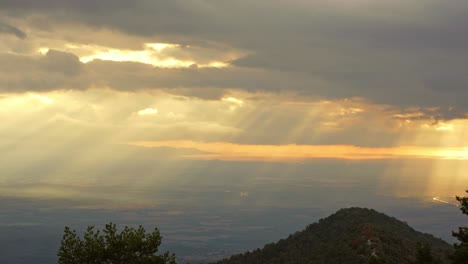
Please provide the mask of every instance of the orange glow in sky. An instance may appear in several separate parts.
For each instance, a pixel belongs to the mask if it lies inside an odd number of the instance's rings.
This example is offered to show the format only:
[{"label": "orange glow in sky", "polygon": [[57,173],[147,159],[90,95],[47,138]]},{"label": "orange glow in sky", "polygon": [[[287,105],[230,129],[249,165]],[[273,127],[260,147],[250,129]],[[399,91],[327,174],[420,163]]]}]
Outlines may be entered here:
[{"label": "orange glow in sky", "polygon": [[145,147],[149,148],[168,147],[180,149],[194,149],[207,153],[203,154],[185,156],[183,158],[209,160],[228,160],[251,161],[291,161],[320,158],[359,160],[384,159],[421,158],[446,159],[452,159],[463,160],[468,159],[468,148],[442,148],[428,147],[406,146],[382,148],[377,148],[361,147],[349,145],[297,145],[293,144],[285,145],[253,145],[239,144],[224,142],[206,142],[184,141],[157,141],[155,142],[145,141],[139,142],[129,142],[130,145]]}]

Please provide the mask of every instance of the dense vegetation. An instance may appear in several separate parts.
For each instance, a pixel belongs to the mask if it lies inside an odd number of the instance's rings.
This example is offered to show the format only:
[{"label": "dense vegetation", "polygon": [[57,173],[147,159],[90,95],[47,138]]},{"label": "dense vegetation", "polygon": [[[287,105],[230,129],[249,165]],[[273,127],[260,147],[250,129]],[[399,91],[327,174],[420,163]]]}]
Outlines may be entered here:
[{"label": "dense vegetation", "polygon": [[[455,244],[455,251],[452,257],[453,264],[467,264],[468,262],[468,226],[464,227],[460,227],[458,231],[459,232],[453,232],[453,236],[457,238],[459,241],[459,243]],[[456,197],[460,204],[460,208],[463,214],[467,215],[468,217],[468,197]]]},{"label": "dense vegetation", "polygon": [[445,242],[430,235],[417,232],[405,223],[381,213],[368,209],[354,208],[340,210],[334,214],[309,226],[305,230],[296,233],[276,243],[268,244],[262,249],[231,257],[217,262],[217,264],[232,264],[289,263],[293,264],[322,263],[326,264],[341,263],[353,264],[370,263],[402,264],[407,263],[447,263],[447,257],[454,249]]},{"label": "dense vegetation", "polygon": [[122,232],[118,233],[115,224],[110,223],[106,225],[105,229],[101,232],[100,230],[94,231],[94,226],[89,226],[82,240],[75,231],[66,226],[65,231],[58,254],[60,264],[101,264],[105,263],[120,264],[175,264],[175,256],[171,255],[167,252],[161,255],[156,255],[161,242],[161,238],[158,228],[151,233],[147,233],[141,225],[137,230],[126,226]]}]

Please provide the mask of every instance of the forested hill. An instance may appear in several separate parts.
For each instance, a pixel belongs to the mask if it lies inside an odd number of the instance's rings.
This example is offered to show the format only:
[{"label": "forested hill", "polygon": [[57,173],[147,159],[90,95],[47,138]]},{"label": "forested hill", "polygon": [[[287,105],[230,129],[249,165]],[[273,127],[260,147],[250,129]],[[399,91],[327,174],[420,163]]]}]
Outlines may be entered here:
[{"label": "forested hill", "polygon": [[423,252],[427,252],[430,245],[433,261],[423,263],[446,263],[447,256],[453,249],[451,245],[430,235],[416,231],[405,223],[374,210],[359,208],[340,209],[334,214],[315,223],[310,225],[304,230],[291,235],[287,238],[271,244],[267,244],[264,248],[238,255],[216,262],[216,264],[259,264],[267,263],[271,264],[280,263],[302,264],[313,263],[327,264],[342,263],[352,264],[371,263],[401,264],[410,263],[416,263],[416,254]]}]

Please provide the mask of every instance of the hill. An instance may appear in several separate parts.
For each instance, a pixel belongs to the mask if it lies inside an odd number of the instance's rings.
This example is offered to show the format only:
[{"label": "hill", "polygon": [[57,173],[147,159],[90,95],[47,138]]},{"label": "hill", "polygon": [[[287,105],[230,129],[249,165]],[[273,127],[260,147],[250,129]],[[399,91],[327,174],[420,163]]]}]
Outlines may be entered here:
[{"label": "hill", "polygon": [[442,240],[415,230],[405,223],[394,218],[370,209],[356,208],[349,208],[340,210],[330,216],[310,225],[305,229],[275,243],[267,244],[263,248],[242,254],[232,256],[226,259],[216,262],[216,264],[256,264],[267,263],[271,264],[280,263],[302,264],[313,263],[327,264],[342,263],[350,264],[373,263],[399,264],[414,263],[419,248],[418,243],[431,246],[433,258],[440,261],[432,263],[446,263],[448,253],[453,250],[452,246]]}]

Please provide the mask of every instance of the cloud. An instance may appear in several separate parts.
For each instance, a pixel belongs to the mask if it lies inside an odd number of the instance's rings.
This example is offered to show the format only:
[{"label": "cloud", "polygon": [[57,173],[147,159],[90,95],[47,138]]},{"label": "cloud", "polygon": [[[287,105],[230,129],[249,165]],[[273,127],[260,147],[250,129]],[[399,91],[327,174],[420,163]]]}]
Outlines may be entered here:
[{"label": "cloud", "polygon": [[150,115],[154,115],[158,114],[158,110],[154,108],[144,108],[146,109],[139,110],[137,113],[138,115],[143,116]]},{"label": "cloud", "polygon": [[[299,88],[304,88],[314,79],[306,76],[297,76],[297,82],[291,84],[287,74],[277,73],[275,76],[268,72],[260,69],[252,69],[232,67],[226,69],[204,68],[171,69],[154,67],[145,64],[132,62],[118,62],[97,60],[84,64],[80,62],[77,56],[64,52],[50,50],[45,56],[37,57],[22,56],[11,54],[0,54],[0,60],[6,63],[1,68],[4,74],[0,80],[0,89],[7,92],[67,89],[87,89],[91,87],[106,87],[117,90],[133,91],[147,89],[166,89],[191,88],[195,91],[200,88],[203,92],[212,87],[219,90],[234,88],[251,91],[272,89],[281,90],[288,86],[293,86]],[[13,72],[20,72],[22,75],[12,75]]]},{"label": "cloud", "polygon": [[90,53],[80,57],[80,61],[86,63],[95,60],[115,61],[120,62],[124,61],[131,62],[137,62],[151,65],[157,67],[166,68],[209,67],[220,68],[228,66],[228,62],[223,62],[220,57],[225,56],[222,52],[214,50],[207,50],[202,48],[184,47],[178,44],[156,43],[145,43],[143,50],[121,50],[113,48],[99,46],[81,45],[72,45],[68,44],[67,48],[71,51]]},{"label": "cloud", "polygon": [[21,39],[27,38],[26,37],[26,33],[25,33],[19,29],[9,24],[0,21],[0,33],[12,34]]},{"label": "cloud", "polygon": [[[439,107],[431,113],[435,120],[447,120],[457,118],[464,118],[468,107],[468,101],[463,100],[468,94],[468,90],[461,90],[451,91],[430,89],[425,91],[421,86],[419,92],[425,96],[419,96],[415,89],[402,93],[395,89],[366,90],[366,94],[354,92],[352,86],[343,86],[325,79],[318,75],[311,75],[306,73],[239,67],[233,66],[225,68],[160,68],[141,63],[94,60],[85,64],[79,61],[78,57],[69,53],[51,50],[44,56],[25,56],[10,54],[0,54],[0,60],[4,62],[0,68],[2,72],[0,76],[0,91],[7,92],[40,91],[62,90],[66,89],[83,90],[94,88],[109,88],[122,91],[158,90],[166,90],[172,93],[208,99],[219,99],[224,97],[229,102],[240,106],[239,102],[235,103],[227,95],[230,90],[242,90],[251,93],[261,92],[276,93],[288,93],[312,98],[317,96],[330,99],[351,97],[356,93],[372,102],[395,106],[404,109],[408,107],[417,106],[422,109]],[[354,83],[350,78],[349,83]]]},{"label": "cloud", "polygon": [[[84,75],[71,80],[75,83],[64,83],[68,88],[85,89],[91,86],[105,86],[118,90],[159,89],[174,89],[205,98],[221,98],[226,89],[275,92],[286,91],[302,95],[333,99],[361,97],[376,103],[404,107],[438,107],[442,109],[457,108],[462,117],[468,110],[468,94],[465,67],[468,43],[467,20],[468,4],[463,2],[444,3],[434,0],[425,1],[423,5],[420,0],[383,2],[379,1],[312,1],[294,0],[287,3],[280,1],[205,1],[201,0],[173,1],[92,1],[36,1],[2,1],[0,5],[5,15],[14,11],[16,20],[28,27],[30,35],[36,32],[55,40],[61,38],[82,44],[99,45],[122,51],[131,47],[137,53],[137,46],[153,42],[178,44],[182,47],[197,46],[193,53],[187,48],[175,49],[165,55],[190,61],[194,58],[218,58],[219,52],[212,52],[230,48],[241,52],[243,56],[222,56],[223,62],[234,65],[221,70],[208,70],[167,71],[142,67],[137,64],[98,62],[88,64]],[[40,85],[42,90],[60,89],[61,84],[47,81]],[[90,38],[97,30],[110,36],[107,40],[103,37]],[[108,79],[114,69],[122,74]],[[10,82],[5,86],[14,87],[22,80]],[[32,82],[29,89],[34,90],[36,85]],[[381,10],[392,10],[388,15]],[[76,34],[64,33],[68,29]],[[46,84],[53,86],[47,89]]]},{"label": "cloud", "polygon": [[402,109],[397,113],[393,115],[393,117],[402,121],[413,121],[428,120],[432,122],[432,124],[436,124],[443,121],[468,118],[468,113],[453,107],[444,108],[438,107],[432,108],[416,108]]},{"label": "cloud", "polygon": [[[182,132],[184,126],[200,132],[202,127],[236,134],[235,142],[268,144],[275,143],[287,144],[292,143],[304,144],[331,143],[388,146],[398,141],[397,131],[410,130],[417,131],[417,126],[439,127],[438,122],[466,118],[462,107],[456,108],[437,107],[433,108],[420,107],[408,108],[391,105],[377,105],[361,98],[327,101],[313,96],[315,92],[295,94],[298,90],[307,88],[308,83],[314,83],[319,87],[314,91],[319,92],[326,87],[333,89],[332,85],[304,74],[285,72],[272,73],[256,68],[229,67],[225,69],[202,68],[172,69],[157,68],[141,63],[105,61],[98,60],[84,64],[73,54],[51,50],[44,55],[26,56],[7,54],[0,55],[10,63],[0,64],[0,91],[9,93],[28,92],[40,92],[58,90],[64,91],[71,90],[84,91],[91,95],[96,91],[106,91],[109,87],[114,90],[101,96],[112,98],[112,94],[118,91],[135,93],[135,105],[127,111],[134,115],[145,106],[155,105],[150,96],[143,99],[140,95],[153,90],[163,90],[167,93],[187,95],[190,102],[170,108],[161,109],[158,104],[159,117],[169,117],[168,113],[188,106],[208,112],[228,111],[235,114],[212,120],[196,120],[207,113],[200,112],[194,117],[192,112],[176,113],[180,122],[181,116],[185,116],[185,124],[177,124]],[[108,114],[114,118],[129,118],[122,109],[118,115]],[[188,97],[196,97],[208,100],[194,104],[198,100]],[[283,87],[296,87],[292,92]],[[292,85],[288,82],[292,77],[296,80]],[[119,101],[119,105],[127,105],[127,102]],[[172,135],[185,133],[171,132]],[[220,104],[210,105],[212,101]],[[462,128],[455,126],[457,132]],[[23,71],[13,71],[17,68]],[[407,121],[414,122],[406,125]]]},{"label": "cloud", "polygon": [[38,57],[33,57],[10,54],[0,53],[0,60],[2,63],[0,66],[1,71],[0,76],[0,91],[5,92],[45,91],[60,89],[83,89],[84,84],[79,79],[82,69],[82,65],[76,56],[72,54],[53,50],[49,50],[44,56]]}]

